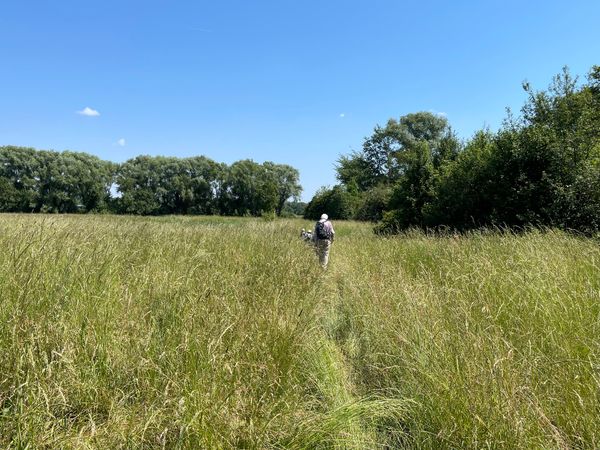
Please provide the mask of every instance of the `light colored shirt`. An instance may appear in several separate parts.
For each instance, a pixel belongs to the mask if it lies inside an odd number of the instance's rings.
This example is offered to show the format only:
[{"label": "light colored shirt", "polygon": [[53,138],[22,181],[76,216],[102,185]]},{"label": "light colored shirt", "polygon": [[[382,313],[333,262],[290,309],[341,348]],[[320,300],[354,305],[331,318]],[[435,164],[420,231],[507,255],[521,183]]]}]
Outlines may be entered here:
[{"label": "light colored shirt", "polygon": [[[331,241],[335,240],[334,239],[335,232],[332,223],[328,220],[324,222],[324,228],[328,233],[331,237]],[[313,234],[313,240],[317,241],[318,240],[316,231]],[[316,226],[315,225],[315,230],[316,230]],[[318,223],[322,221],[317,222]]]}]

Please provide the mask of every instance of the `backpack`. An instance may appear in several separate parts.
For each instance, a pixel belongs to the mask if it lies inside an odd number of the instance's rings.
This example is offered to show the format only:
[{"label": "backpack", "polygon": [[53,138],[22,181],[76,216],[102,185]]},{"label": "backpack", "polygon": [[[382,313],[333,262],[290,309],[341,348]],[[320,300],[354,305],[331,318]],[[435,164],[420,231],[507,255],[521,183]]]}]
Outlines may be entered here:
[{"label": "backpack", "polygon": [[330,232],[325,226],[325,222],[318,222],[315,226],[315,233],[318,240],[320,240],[331,239]]}]

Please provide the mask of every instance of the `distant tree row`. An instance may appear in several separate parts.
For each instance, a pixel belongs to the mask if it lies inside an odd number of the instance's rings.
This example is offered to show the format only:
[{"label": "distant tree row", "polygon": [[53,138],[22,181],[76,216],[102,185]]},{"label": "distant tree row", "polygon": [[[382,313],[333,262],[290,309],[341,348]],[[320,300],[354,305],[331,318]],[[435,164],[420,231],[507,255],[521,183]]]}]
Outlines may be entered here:
[{"label": "distant tree row", "polygon": [[529,97],[518,117],[513,117],[510,111],[499,131],[480,130],[464,144],[458,140],[444,117],[426,112],[405,115],[398,120],[390,120],[385,127],[376,127],[372,136],[365,139],[362,149],[338,160],[337,171],[338,185],[318,191],[306,208],[304,217],[314,219],[325,210],[331,217],[381,221],[375,229],[380,232],[395,232],[411,227],[448,227],[459,230],[487,226],[549,226],[591,232],[600,231],[600,67],[594,66],[590,72],[585,83],[579,84],[566,68],[554,79],[547,91],[534,91],[527,82],[523,86]]},{"label": "distant tree row", "polygon": [[215,162],[203,156],[186,158],[139,156],[118,165],[85,153],[42,151],[29,148],[0,146],[0,212],[47,212],[66,213],[89,212],[109,212],[146,215],[183,214],[260,215],[267,212],[281,215],[288,200],[297,198],[301,191],[298,172],[294,167],[268,162],[259,164],[250,160],[238,161],[229,166]]}]

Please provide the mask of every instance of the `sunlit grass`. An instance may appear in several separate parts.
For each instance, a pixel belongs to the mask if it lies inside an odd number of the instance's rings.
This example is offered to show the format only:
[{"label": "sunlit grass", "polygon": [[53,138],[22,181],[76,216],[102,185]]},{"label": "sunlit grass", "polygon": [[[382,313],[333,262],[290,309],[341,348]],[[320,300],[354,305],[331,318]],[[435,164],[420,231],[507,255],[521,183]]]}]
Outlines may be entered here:
[{"label": "sunlit grass", "polygon": [[61,448],[371,448],[388,446],[411,448],[468,447],[541,448],[598,447],[600,443],[600,361],[600,249],[597,242],[552,231],[521,234],[476,233],[460,237],[431,237],[418,233],[392,238],[376,237],[367,224],[338,223],[329,269],[322,272],[310,247],[299,241],[299,229],[313,225],[302,221],[226,218],[2,215],[0,221],[0,447]]},{"label": "sunlit grass", "polygon": [[422,448],[457,447],[553,448],[598,447],[600,436],[600,362],[598,358],[600,347],[600,249],[596,242],[569,236],[562,232],[533,232],[523,235],[474,233],[463,237],[431,238],[418,233],[391,239],[354,239],[343,246],[337,283],[340,291],[340,314],[332,331],[351,362],[361,392],[375,392],[388,398],[413,399],[416,403],[409,420],[403,422],[408,439],[406,445]]}]

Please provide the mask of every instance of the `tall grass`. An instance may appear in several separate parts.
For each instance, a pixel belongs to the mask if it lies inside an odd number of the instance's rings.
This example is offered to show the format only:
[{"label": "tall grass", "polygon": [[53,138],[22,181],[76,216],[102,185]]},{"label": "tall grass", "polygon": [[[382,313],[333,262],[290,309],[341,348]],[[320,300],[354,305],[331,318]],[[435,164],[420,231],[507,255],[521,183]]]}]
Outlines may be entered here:
[{"label": "tall grass", "polygon": [[461,237],[434,238],[414,233],[391,239],[351,239],[341,249],[336,280],[340,297],[337,321],[330,326],[330,331],[346,354],[362,392],[415,401],[410,417],[398,424],[406,432],[401,438],[391,437],[390,445],[423,448],[499,448],[596,448],[600,446],[600,247],[595,242],[552,231],[533,231],[523,235],[476,233]]},{"label": "tall grass", "polygon": [[44,216],[2,215],[0,223],[0,447],[20,448],[437,448],[442,447],[567,448],[600,446],[600,375],[599,370],[600,250],[596,242],[552,231],[520,235],[476,233],[458,238],[432,237],[417,233],[391,238],[374,237],[367,225],[339,222],[329,268],[322,272],[311,249],[297,238],[302,221],[270,221],[230,218],[134,218],[103,216]]}]

